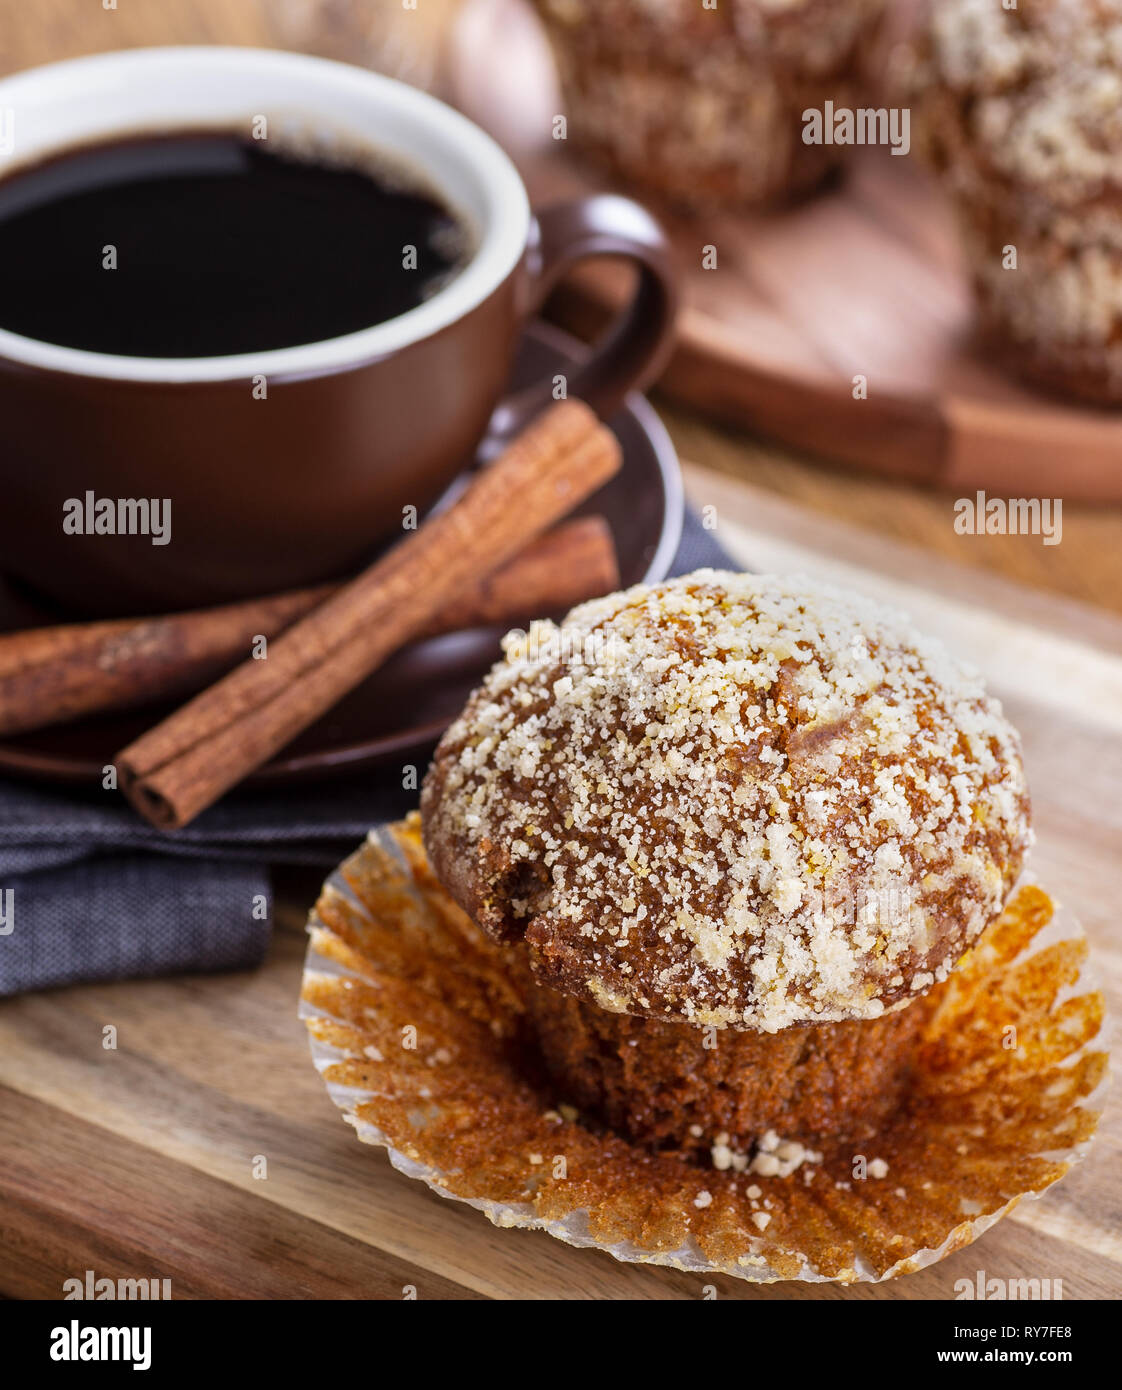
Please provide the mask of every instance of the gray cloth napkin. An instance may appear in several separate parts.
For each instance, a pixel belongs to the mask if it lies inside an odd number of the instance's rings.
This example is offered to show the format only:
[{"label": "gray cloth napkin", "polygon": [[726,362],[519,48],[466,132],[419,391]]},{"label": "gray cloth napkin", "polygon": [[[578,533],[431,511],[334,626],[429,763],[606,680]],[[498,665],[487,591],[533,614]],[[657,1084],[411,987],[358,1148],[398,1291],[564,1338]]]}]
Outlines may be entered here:
[{"label": "gray cloth napkin", "polygon": [[[178,832],[161,832],[141,821],[121,799],[0,780],[0,996],[80,982],[253,967],[262,961],[272,927],[269,865],[291,864],[332,867],[378,822],[401,817],[416,801],[416,793],[401,790],[398,776],[374,771],[345,782],[234,794]],[[671,572],[678,575],[705,566],[730,567],[729,557],[693,515],[688,515]]]}]

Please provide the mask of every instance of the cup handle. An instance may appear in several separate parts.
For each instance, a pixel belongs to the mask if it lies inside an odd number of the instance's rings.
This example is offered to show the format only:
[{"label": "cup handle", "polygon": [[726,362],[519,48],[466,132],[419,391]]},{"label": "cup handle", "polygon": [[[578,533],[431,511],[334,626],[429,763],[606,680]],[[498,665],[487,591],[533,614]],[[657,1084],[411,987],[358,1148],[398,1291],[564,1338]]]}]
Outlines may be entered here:
[{"label": "cup handle", "polygon": [[[552,289],[577,262],[593,257],[615,256],[633,260],[639,271],[635,292],[629,306],[595,346],[589,358],[568,378],[566,392],[584,399],[603,419],[611,415],[629,391],[642,388],[656,377],[668,357],[672,345],[678,296],[670,241],[656,220],[640,205],[624,197],[604,193],[548,206],[533,217],[526,255],[529,285],[522,318],[528,318],[539,309]],[[553,399],[553,381],[547,380],[504,399],[494,410],[480,455],[489,459]]]}]

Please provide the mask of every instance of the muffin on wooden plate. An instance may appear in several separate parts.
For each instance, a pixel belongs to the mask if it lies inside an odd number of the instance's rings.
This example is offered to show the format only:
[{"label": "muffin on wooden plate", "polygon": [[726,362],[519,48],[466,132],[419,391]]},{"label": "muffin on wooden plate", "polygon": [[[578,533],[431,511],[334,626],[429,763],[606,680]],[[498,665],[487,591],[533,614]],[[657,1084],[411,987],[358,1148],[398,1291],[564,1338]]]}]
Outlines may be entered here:
[{"label": "muffin on wooden plate", "polygon": [[803,1143],[868,1134],[901,1101],[931,987],[944,979],[1005,903],[1029,841],[1029,805],[1016,735],[977,680],[892,610],[807,579],[701,571],[654,587],[642,586],[577,607],[560,627],[545,622],[507,640],[505,655],[440,742],[422,794],[424,841],[434,871],[457,902],[533,981],[528,1005],[542,1054],[564,1098],[648,1147],[711,1151],[716,1162],[753,1162],[769,1173],[798,1160]]},{"label": "muffin on wooden plate", "polygon": [[1024,0],[1013,10],[991,0],[942,0],[931,9],[916,68],[925,143],[958,207],[984,328],[1015,370],[1043,386],[1096,404],[1122,403],[1122,4],[1117,0]]},{"label": "muffin on wooden plate", "polygon": [[556,54],[572,143],[633,183],[690,207],[777,203],[815,187],[845,152],[836,145],[807,145],[802,138],[804,109],[821,108],[828,98],[838,106],[860,105],[863,61],[876,36],[886,0],[723,0],[719,6],[705,7],[697,0],[535,0]]}]

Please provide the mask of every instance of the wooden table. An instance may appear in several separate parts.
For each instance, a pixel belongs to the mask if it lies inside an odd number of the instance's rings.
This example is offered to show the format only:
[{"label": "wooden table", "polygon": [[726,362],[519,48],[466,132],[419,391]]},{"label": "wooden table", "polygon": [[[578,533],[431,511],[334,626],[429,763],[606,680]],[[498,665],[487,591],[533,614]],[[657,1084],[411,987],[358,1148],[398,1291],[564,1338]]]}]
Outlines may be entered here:
[{"label": "wooden table", "polygon": [[[961,537],[953,531],[953,497],[825,465],[764,441],[717,429],[689,411],[668,408],[665,417],[682,455],[799,502],[823,515],[839,517],[886,536],[912,541],[960,563],[1122,612],[1122,509],[1070,504],[1064,507],[1062,545],[1045,547],[1032,536]],[[120,0],[118,9],[105,11],[97,0],[35,0],[34,4],[8,5],[0,32],[0,73],[97,51],[141,45],[199,43],[299,46],[299,30],[281,17],[310,11],[323,0],[165,0]],[[398,58],[395,67],[409,76],[430,76],[437,65],[435,54],[450,13],[464,0],[427,0],[399,21],[366,0],[354,0],[354,11],[365,16],[354,35],[332,28],[317,45],[331,56],[370,57],[380,29],[392,29]],[[1064,458],[1056,459],[1056,495],[1063,495]],[[414,50],[425,54],[421,59],[401,58]]]},{"label": "wooden table", "polygon": [[[664,1270],[618,1265],[608,1256],[569,1249],[541,1233],[495,1230],[479,1214],[404,1178],[342,1124],[310,1062],[296,1007],[304,948],[303,919],[319,885],[306,875],[280,885],[278,930],[265,967],[252,974],[93,986],[30,996],[0,1005],[0,1294],[58,1296],[63,1279],[88,1268],[112,1277],[170,1276],[174,1296],[397,1296],[409,1284],[423,1297],[700,1298],[702,1281]],[[1040,841],[1032,862],[1038,877],[1083,920],[1116,1014],[1122,1002],[1122,937],[1116,919],[1122,888],[1122,620],[1047,596],[847,526],[708,470],[688,469],[692,500],[716,508],[722,537],[740,559],[779,569],[809,568],[905,602],[924,628],[940,633],[983,667],[1023,734]],[[1122,1287],[1122,1108],[1113,1104],[1089,1158],[1041,1201],[1024,1204],[979,1243],[923,1273],[875,1289],[788,1285],[760,1289],[731,1279],[717,1280],[720,1296],[740,1298],[946,1298],[958,1279],[982,1269],[1005,1278],[1061,1277],[1067,1297],[1117,1297]],[[101,1046],[107,1024],[118,1030],[115,1051]]]},{"label": "wooden table", "polygon": [[[258,973],[78,988],[23,998],[0,1008],[0,1295],[59,1297],[63,1280],[91,1268],[110,1277],[171,1277],[173,1297],[400,1297],[411,1284],[419,1297],[699,1298],[702,1280],[569,1249],[540,1233],[494,1230],[476,1211],[442,1200],[398,1174],[341,1124],[310,1062],[295,1011],[304,947],[303,918],[319,887],[316,877],[288,874],[278,886],[277,930],[268,961]],[[742,562],[755,568],[812,568],[893,598],[981,665],[1024,734],[1040,842],[1033,861],[1037,875],[1082,918],[1116,1014],[1122,997],[1122,933],[1115,918],[1122,891],[1122,621],[1104,610],[1122,611],[1122,524],[1117,512],[1065,507],[1063,544],[1045,548],[1038,537],[961,538],[952,531],[952,499],[838,471],[724,431],[675,408],[665,415],[684,457],[692,501],[715,508],[719,535]],[[1025,1204],[979,1243],[920,1275],[875,1288],[755,1287],[730,1279],[717,1280],[721,1298],[946,1298],[963,1276],[1062,1277],[1066,1297],[1117,1297],[1122,1288],[1122,1111],[1110,1105],[1091,1157],[1042,1201]],[[264,0],[124,0],[116,12],[82,0],[41,0],[6,13],[0,67],[6,70],[95,50],[158,42],[277,43]],[[102,1048],[103,1028],[117,1028],[117,1049]]]}]

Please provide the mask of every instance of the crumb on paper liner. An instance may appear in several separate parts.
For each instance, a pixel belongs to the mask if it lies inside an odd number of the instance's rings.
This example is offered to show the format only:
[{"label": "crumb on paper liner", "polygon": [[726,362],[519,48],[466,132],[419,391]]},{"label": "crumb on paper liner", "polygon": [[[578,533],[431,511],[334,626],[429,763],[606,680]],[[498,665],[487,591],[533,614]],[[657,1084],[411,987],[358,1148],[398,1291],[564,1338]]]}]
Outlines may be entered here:
[{"label": "crumb on paper liner", "polygon": [[[1053,903],[1041,889],[1024,885],[945,983],[921,1044],[911,1099],[859,1152],[888,1164],[886,1177],[853,1180],[854,1144],[827,1145],[814,1168],[782,1179],[711,1168],[667,1154],[654,1154],[558,1110],[564,1102],[536,1062],[517,980],[497,948],[446,895],[428,867],[416,816],[375,832],[329,879],[312,914],[301,1001],[315,1062],[333,1099],[363,1141],[386,1147],[393,1166],[442,1194],[478,1206],[496,1225],[539,1228],[573,1245],[601,1248],[618,1258],[754,1280],[875,1281],[918,1270],[969,1244],[1024,1197],[1039,1195],[1081,1157],[1097,1124],[1096,1094],[1107,1080],[1107,1053],[1090,1047],[1103,1025],[1103,997],[1081,978],[1087,946],[1076,924],[1053,918]],[[1002,1045],[1009,1025],[1016,1029],[1016,1049]]]}]

